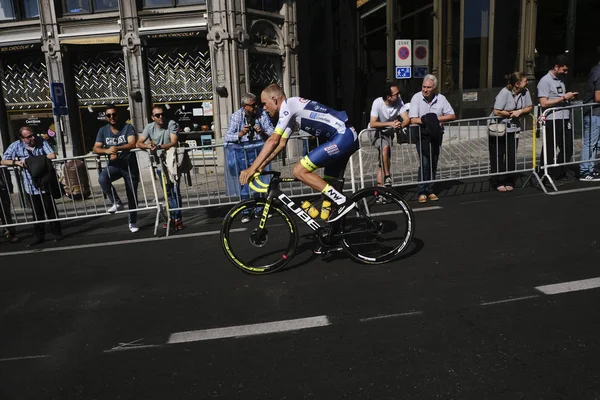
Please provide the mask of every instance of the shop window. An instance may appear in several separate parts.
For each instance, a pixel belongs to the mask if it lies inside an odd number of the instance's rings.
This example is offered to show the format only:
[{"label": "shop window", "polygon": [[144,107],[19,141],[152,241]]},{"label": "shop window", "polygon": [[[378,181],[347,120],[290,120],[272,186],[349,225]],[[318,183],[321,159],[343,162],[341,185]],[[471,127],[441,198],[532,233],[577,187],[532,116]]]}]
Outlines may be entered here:
[{"label": "shop window", "polygon": [[494,32],[494,41],[492,75],[492,87],[501,87],[506,85],[507,81],[506,76],[517,70],[518,62],[517,58],[519,49],[520,4],[521,0],[503,0],[502,2],[496,1],[495,9]]},{"label": "shop window", "polygon": [[62,0],[65,2],[63,4],[64,14],[75,14],[92,13],[101,12],[114,11],[118,10],[118,0]]},{"label": "shop window", "polygon": [[159,8],[165,8],[181,6],[194,5],[205,5],[207,0],[143,0],[142,4],[144,9]]},{"label": "shop window", "polygon": [[39,18],[38,0],[0,0],[0,21],[15,21],[28,19]]},{"label": "shop window", "polygon": [[463,67],[463,89],[470,89],[483,88],[487,87],[488,66],[490,7],[490,0],[464,0],[463,18],[464,40]]},{"label": "shop window", "polygon": [[246,6],[247,8],[259,10],[269,12],[274,12],[279,13],[283,5],[283,0],[246,0]]}]

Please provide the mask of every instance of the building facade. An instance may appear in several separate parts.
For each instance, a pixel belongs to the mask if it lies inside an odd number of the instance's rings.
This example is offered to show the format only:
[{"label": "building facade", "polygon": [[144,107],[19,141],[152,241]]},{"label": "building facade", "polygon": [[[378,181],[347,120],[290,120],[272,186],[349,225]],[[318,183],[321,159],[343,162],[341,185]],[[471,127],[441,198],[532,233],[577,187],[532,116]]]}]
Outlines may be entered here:
[{"label": "building facade", "polygon": [[568,52],[571,61],[567,87],[574,90],[583,88],[589,69],[599,61],[591,44],[597,44],[594,20],[600,11],[600,2],[593,0],[427,0],[421,1],[397,0],[357,0],[358,55],[358,68],[364,78],[359,92],[366,98],[362,108],[367,110],[372,99],[378,96],[377,90],[387,82],[398,83],[405,98],[420,90],[421,79],[395,79],[395,39],[417,40],[424,39],[429,41],[429,54],[428,71],[438,77],[440,91],[447,95],[460,117],[464,118],[485,116],[490,110],[496,94],[506,83],[505,76],[515,71],[525,71],[529,77],[531,92],[535,96],[537,80],[549,70],[555,55]]},{"label": "building facade", "polygon": [[[239,108],[241,95],[250,91],[257,93],[269,83],[277,82],[293,95],[298,93],[297,65],[296,2],[290,0],[40,0],[3,0],[0,4],[0,76],[2,87],[0,102],[0,130],[3,148],[16,139],[17,128],[26,124],[33,127],[38,134],[48,134],[60,149],[64,140],[64,154],[79,155],[90,152],[99,127],[105,124],[104,109],[105,104],[116,104],[122,118],[129,120],[140,133],[149,121],[152,104],[164,104],[171,118],[178,121],[187,139],[206,138],[208,134],[218,141],[224,134],[231,113]],[[51,89],[53,81],[63,83],[68,110],[64,117],[53,115]]]}]

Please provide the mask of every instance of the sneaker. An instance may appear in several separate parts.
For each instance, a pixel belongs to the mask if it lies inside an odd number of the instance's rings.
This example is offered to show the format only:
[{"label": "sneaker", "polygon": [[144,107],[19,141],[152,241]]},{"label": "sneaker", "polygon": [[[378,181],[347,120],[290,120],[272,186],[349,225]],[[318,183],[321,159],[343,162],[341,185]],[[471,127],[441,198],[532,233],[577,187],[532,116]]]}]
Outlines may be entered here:
[{"label": "sneaker", "polygon": [[181,219],[176,219],[174,223],[175,224],[175,228],[177,231],[181,230],[185,228]]},{"label": "sneaker", "polygon": [[241,219],[241,222],[244,224],[249,223],[251,219],[249,215],[243,215]]},{"label": "sneaker", "polygon": [[386,176],[384,180],[384,186],[387,187],[392,187],[393,182],[392,181],[391,177],[390,176]]},{"label": "sneaker", "polygon": [[119,203],[116,203],[107,209],[108,214],[109,213],[114,213],[123,209],[123,205]]},{"label": "sneaker", "polygon": [[327,222],[331,223],[332,222],[336,221],[353,209],[356,205],[356,203],[349,200],[348,199],[345,203],[337,207],[330,216]]},{"label": "sneaker", "polygon": [[20,242],[20,238],[15,235],[8,233],[6,233],[5,236],[6,241],[9,243],[16,243]]},{"label": "sneaker", "polygon": [[386,197],[382,195],[377,195],[375,200],[376,204],[384,205],[390,203],[390,200]]},{"label": "sneaker", "polygon": [[426,203],[427,201],[427,196],[424,194],[422,194],[418,196],[418,202],[421,203]]},{"label": "sneaker", "polygon": [[594,171],[590,173],[589,172],[582,175],[579,180],[582,181],[587,182],[591,182],[600,181],[600,175],[598,172]]},{"label": "sneaker", "polygon": [[134,223],[129,223],[129,230],[133,233],[135,233],[139,231],[139,227]]}]

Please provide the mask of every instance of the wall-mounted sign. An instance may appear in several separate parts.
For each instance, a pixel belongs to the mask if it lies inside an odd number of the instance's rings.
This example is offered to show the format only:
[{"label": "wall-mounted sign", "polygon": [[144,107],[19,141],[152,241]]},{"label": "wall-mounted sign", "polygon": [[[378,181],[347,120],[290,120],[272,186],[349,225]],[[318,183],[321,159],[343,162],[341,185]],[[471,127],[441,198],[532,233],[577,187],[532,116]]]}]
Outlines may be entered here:
[{"label": "wall-mounted sign", "polygon": [[429,40],[413,40],[413,64],[411,65],[418,66],[429,66]]},{"label": "wall-mounted sign", "polygon": [[398,67],[411,66],[412,60],[411,58],[412,50],[411,40],[395,40],[395,65]]}]

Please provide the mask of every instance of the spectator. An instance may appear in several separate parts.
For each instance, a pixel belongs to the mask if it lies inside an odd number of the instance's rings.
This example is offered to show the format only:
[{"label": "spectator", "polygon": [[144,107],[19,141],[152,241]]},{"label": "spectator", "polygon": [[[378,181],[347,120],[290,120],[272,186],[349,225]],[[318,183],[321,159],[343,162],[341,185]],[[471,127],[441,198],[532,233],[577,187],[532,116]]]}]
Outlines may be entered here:
[{"label": "spectator", "polygon": [[[37,221],[57,219],[56,206],[51,192],[48,187],[36,187],[31,174],[27,168],[26,161],[28,158],[38,156],[45,156],[50,160],[55,159],[56,155],[50,146],[43,138],[35,136],[31,128],[25,126],[19,129],[19,139],[11,144],[5,151],[1,164],[11,166],[15,166],[23,168],[21,173],[24,192],[28,194],[27,201],[32,211],[33,220]],[[45,223],[36,223],[34,226],[34,237],[28,246],[35,246],[45,241]],[[54,241],[60,241],[63,237],[61,225],[57,220],[49,223],[51,232],[53,233]],[[50,173],[55,173],[53,169]]]},{"label": "spectator", "polygon": [[[153,122],[149,123],[144,129],[137,142],[137,147],[155,152],[157,156],[161,159],[164,151],[178,145],[178,135],[179,125],[173,120],[167,120],[164,107],[161,105],[155,105],[152,110],[152,116]],[[167,199],[170,208],[180,208],[182,203],[179,182],[174,183],[167,180],[165,184]],[[181,210],[170,210],[170,217],[176,230],[180,230],[184,228]],[[163,174],[163,163],[159,163],[161,169],[156,170],[162,186]],[[167,224],[163,226],[166,228]]]},{"label": "spectator", "polygon": [[[492,116],[502,117],[501,123],[507,127],[504,136],[489,136],[489,146],[491,173],[514,171],[516,167],[516,154],[518,146],[518,134],[521,130],[522,117],[530,113],[533,108],[531,97],[527,89],[528,78],[524,72],[515,72],[508,76],[508,84],[496,95]],[[493,175],[490,180],[491,185],[500,192],[509,192],[513,190],[515,183],[515,175],[510,173],[505,175]]]},{"label": "spectator", "polygon": [[[13,188],[10,173],[8,169],[5,167],[0,169],[0,222],[4,225],[8,225],[13,224],[11,205],[11,193],[13,192]],[[13,226],[4,228],[4,236],[7,242],[12,243],[20,242],[20,240],[16,235],[16,228]]]},{"label": "spectator", "polygon": [[392,180],[390,174],[390,168],[391,148],[395,132],[399,134],[399,129],[403,128],[409,125],[409,120],[407,111],[401,98],[399,90],[397,86],[388,86],[382,92],[382,97],[378,97],[373,101],[370,114],[369,128],[373,128],[377,130],[371,134],[371,141],[378,151],[378,160],[377,185],[381,186],[392,187]]},{"label": "spectator", "polygon": [[[229,125],[224,139],[226,146],[229,150],[227,154],[228,175],[234,177],[238,177],[240,172],[250,167],[263,147],[265,139],[269,137],[273,132],[274,128],[267,112],[260,108],[256,97],[253,93],[248,93],[243,95],[241,99],[242,107],[231,115]],[[249,186],[245,183],[241,188],[239,193],[242,200],[250,198],[250,193]],[[241,220],[242,223],[247,223],[251,220],[250,210],[245,210]],[[255,214],[260,213],[260,210],[254,210]],[[236,182],[233,186],[237,187]]]},{"label": "spectator", "polygon": [[[94,154],[108,155],[109,159],[107,167],[99,174],[99,183],[103,191],[108,197],[111,204],[107,211],[112,214],[123,209],[122,203],[112,183],[123,177],[128,201],[128,207],[131,211],[137,208],[137,189],[139,181],[139,170],[136,155],[129,150],[136,148],[136,134],[133,125],[119,122],[118,111],[114,105],[107,105],[105,109],[105,117],[108,124],[99,129],[93,149]],[[133,233],[140,231],[137,225],[137,212],[133,211],[128,214],[129,230]]]},{"label": "spectator", "polygon": [[[570,111],[567,109],[549,113],[546,118],[546,131],[545,138],[546,142],[547,160],[549,164],[570,162],[573,154],[573,139],[570,118]],[[570,102],[579,92],[567,92],[563,80],[568,73],[567,58],[565,54],[557,56],[552,69],[543,77],[539,81],[537,87],[540,105],[544,108],[558,108],[568,106]],[[548,173],[553,180],[569,181],[567,174],[567,169],[565,165],[550,168]],[[540,156],[540,167],[544,167],[544,149],[542,148]],[[555,161],[555,156],[556,146],[560,149]]]},{"label": "spectator", "polygon": [[[416,149],[420,158],[420,164],[418,174],[419,181],[435,181],[443,130],[442,123],[456,119],[455,113],[445,96],[436,93],[437,79],[434,75],[429,74],[424,77],[421,92],[416,93],[411,99],[409,114],[411,124],[419,125],[419,137],[416,143]],[[437,197],[433,190],[433,182],[418,184],[418,201],[424,204],[427,200],[438,201]]]},{"label": "spectator", "polygon": [[[600,134],[600,106],[591,106],[584,109],[584,128],[582,142],[580,173],[580,180],[586,182],[600,181],[600,174],[594,170],[594,162],[590,160],[596,160]],[[598,63],[590,71],[586,88],[584,103],[588,104],[595,103],[600,103],[600,63]],[[596,55],[600,57],[600,45],[596,47]]]}]

